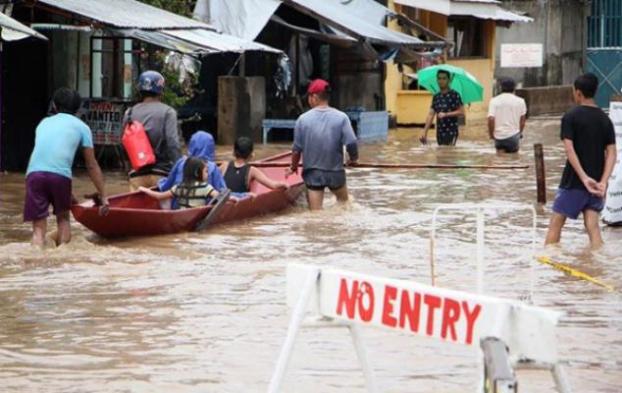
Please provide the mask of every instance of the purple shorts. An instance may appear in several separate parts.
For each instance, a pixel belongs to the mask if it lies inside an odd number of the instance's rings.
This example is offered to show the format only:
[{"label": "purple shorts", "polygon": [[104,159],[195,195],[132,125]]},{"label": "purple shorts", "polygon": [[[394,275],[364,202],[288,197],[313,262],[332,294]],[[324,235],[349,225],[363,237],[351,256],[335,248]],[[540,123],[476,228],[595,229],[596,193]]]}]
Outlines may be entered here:
[{"label": "purple shorts", "polygon": [[48,217],[49,213],[49,205],[52,204],[54,214],[58,215],[71,209],[72,195],[72,181],[68,178],[54,173],[46,172],[31,172],[26,179],[26,193],[24,207],[24,221],[32,221],[42,219]]},{"label": "purple shorts", "polygon": [[573,219],[577,219],[580,213],[586,210],[592,210],[600,213],[604,207],[604,199],[596,196],[586,190],[578,189],[563,189],[559,188],[553,206],[553,211],[566,217]]}]

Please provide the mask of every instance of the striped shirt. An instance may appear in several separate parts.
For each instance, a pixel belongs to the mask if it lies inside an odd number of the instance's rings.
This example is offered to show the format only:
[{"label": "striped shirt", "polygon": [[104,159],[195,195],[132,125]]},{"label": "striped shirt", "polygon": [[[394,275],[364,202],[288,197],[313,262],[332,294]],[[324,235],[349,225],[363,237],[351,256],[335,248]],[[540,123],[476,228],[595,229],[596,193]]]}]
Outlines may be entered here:
[{"label": "striped shirt", "polygon": [[210,184],[201,182],[194,182],[193,184],[189,185],[183,183],[172,187],[171,191],[177,200],[178,206],[184,208],[188,208],[204,206],[210,196],[215,190]]}]

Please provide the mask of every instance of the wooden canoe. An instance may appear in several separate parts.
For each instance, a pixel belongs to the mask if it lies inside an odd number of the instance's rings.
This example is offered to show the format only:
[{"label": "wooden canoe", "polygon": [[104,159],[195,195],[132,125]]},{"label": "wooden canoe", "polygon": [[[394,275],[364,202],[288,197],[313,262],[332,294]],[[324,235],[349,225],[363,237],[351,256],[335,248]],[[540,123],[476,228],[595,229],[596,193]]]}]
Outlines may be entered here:
[{"label": "wooden canoe", "polygon": [[[109,197],[110,210],[108,214],[102,217],[98,213],[98,209],[92,200],[73,205],[71,210],[75,219],[89,229],[102,237],[113,238],[135,236],[149,236],[192,231],[201,220],[209,213],[211,206],[174,210],[165,210],[161,209],[158,201],[140,192],[132,192]],[[256,194],[256,198],[246,198],[237,202],[228,201],[214,220],[212,225],[233,221],[247,219],[261,215],[280,211],[294,204],[305,188],[300,174],[295,174],[285,179],[285,172],[282,166],[272,167],[267,166],[260,169],[268,176],[273,179],[287,181],[289,189],[271,190],[256,182],[252,182],[250,186],[252,192]],[[288,154],[280,154],[260,161],[265,164],[271,161],[282,161]]]}]

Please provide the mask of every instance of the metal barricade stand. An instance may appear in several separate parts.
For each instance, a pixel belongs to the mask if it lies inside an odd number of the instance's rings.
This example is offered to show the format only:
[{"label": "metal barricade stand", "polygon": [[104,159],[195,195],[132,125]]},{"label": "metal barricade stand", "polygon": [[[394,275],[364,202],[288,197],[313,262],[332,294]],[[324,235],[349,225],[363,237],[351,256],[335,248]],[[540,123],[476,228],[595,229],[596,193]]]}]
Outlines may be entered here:
[{"label": "metal barricade stand", "polygon": [[[514,370],[529,369],[549,370],[555,382],[557,391],[561,393],[570,393],[571,389],[567,379],[565,371],[559,363],[549,364],[534,362],[527,359],[518,359],[514,362],[510,361],[506,344],[494,337],[481,338],[480,346],[483,354],[480,365],[483,376],[479,391],[486,393],[495,393],[518,392],[518,384]],[[439,213],[443,211],[453,210],[463,211],[476,216],[476,242],[477,248],[475,259],[477,270],[477,292],[483,295],[485,289],[484,274],[485,264],[484,260],[485,244],[485,210],[526,210],[532,213],[532,234],[531,239],[529,299],[529,303],[532,303],[536,260],[535,260],[537,217],[535,208],[531,205],[511,203],[495,204],[483,204],[465,203],[443,205],[436,207],[433,213],[430,241],[430,259],[431,285],[436,286],[436,270],[435,261],[436,232]],[[502,326],[498,325],[495,330],[500,331]]]},{"label": "metal barricade stand", "polygon": [[[511,300],[436,287],[408,280],[401,280],[315,266],[292,264],[287,268],[287,304],[293,309],[288,330],[269,384],[268,393],[280,392],[297,336],[308,313],[319,318],[306,327],[348,327],[368,392],[380,392],[360,331],[361,327],[375,327],[402,334],[410,334],[473,348],[479,343],[484,359],[480,375],[480,385],[477,389],[477,393],[517,393],[518,386],[513,366],[526,364],[540,368],[547,367],[553,372],[559,393],[570,393],[563,371],[557,364],[557,350],[555,328],[561,313]],[[444,309],[437,313],[439,319],[433,320],[434,308],[423,308],[430,306]]]}]

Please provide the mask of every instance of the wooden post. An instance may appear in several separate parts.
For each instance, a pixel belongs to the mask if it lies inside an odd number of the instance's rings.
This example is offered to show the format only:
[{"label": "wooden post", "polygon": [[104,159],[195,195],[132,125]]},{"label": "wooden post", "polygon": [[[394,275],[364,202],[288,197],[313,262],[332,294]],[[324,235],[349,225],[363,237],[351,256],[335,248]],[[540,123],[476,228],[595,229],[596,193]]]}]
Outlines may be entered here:
[{"label": "wooden post", "polygon": [[543,147],[542,144],[534,144],[534,152],[536,173],[537,189],[537,202],[542,204],[546,204],[546,190],[545,171],[543,151]]}]

